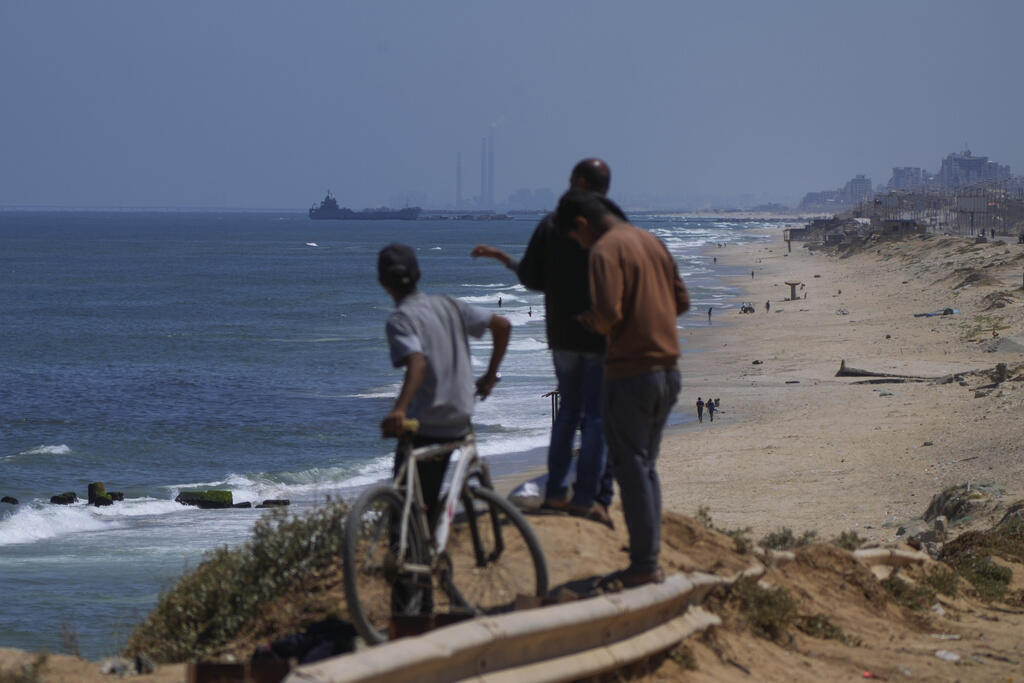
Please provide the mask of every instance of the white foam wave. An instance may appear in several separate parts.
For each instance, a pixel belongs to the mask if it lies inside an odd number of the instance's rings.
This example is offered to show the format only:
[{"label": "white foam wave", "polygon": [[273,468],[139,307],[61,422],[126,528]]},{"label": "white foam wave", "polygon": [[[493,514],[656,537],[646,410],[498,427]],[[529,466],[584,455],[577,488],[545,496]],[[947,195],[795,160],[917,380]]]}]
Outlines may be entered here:
[{"label": "white foam wave", "polygon": [[65,444],[58,445],[41,445],[21,452],[17,455],[66,455],[72,452],[71,448]]},{"label": "white foam wave", "polygon": [[533,434],[521,434],[514,436],[491,436],[478,443],[478,453],[484,457],[508,453],[517,453],[548,445],[549,437],[547,430],[540,430]]},{"label": "white foam wave", "polygon": [[548,347],[546,342],[538,340],[532,337],[526,337],[528,338],[511,341],[508,347],[510,351],[531,351],[546,350]]},{"label": "white foam wave", "polygon": [[110,523],[94,513],[98,508],[91,508],[84,503],[67,506],[47,505],[38,507],[31,505],[20,506],[14,514],[0,521],[0,546],[34,542],[71,534],[109,528]]},{"label": "white foam wave", "polygon": [[474,296],[462,296],[457,298],[467,303],[474,304],[497,304],[500,297],[503,304],[526,303],[527,300],[515,294],[511,294],[507,292],[489,294]]},{"label": "white foam wave", "polygon": [[172,499],[182,490],[195,489],[217,489],[230,490],[235,503],[250,502],[255,505],[267,499],[285,498],[290,499],[313,499],[374,483],[390,477],[393,455],[387,454],[376,458],[360,466],[354,472],[352,467],[338,467],[316,468],[294,472],[282,472],[271,474],[229,474],[223,481],[199,482],[170,487]]}]

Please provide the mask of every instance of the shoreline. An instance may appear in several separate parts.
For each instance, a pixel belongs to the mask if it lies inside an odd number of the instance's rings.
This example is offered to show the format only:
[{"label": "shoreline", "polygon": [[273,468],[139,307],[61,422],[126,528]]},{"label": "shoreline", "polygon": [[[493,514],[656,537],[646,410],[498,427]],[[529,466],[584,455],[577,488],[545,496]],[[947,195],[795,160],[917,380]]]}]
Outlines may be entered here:
[{"label": "shoreline", "polygon": [[[750,527],[757,538],[785,526],[796,532],[814,529],[822,539],[851,529],[875,542],[893,542],[899,524],[923,515],[932,496],[949,486],[969,482],[995,482],[1010,500],[1024,493],[1024,470],[1020,456],[1024,434],[1019,417],[1024,393],[1011,386],[982,402],[958,383],[856,384],[857,379],[834,377],[841,363],[883,372],[935,376],[994,367],[997,362],[1021,363],[1024,354],[988,350],[992,344],[965,338],[965,330],[984,323],[992,296],[1019,288],[1024,247],[933,236],[879,244],[842,259],[796,245],[788,253],[780,230],[769,228],[773,240],[712,250],[722,266],[753,268],[756,277],[726,276],[756,308],[753,315],[729,309],[729,323],[685,329],[686,345],[701,352],[682,367],[683,385],[677,408],[684,411],[709,390],[722,399],[722,411],[715,423],[690,424],[663,439],[659,466],[665,510],[691,516],[705,506],[713,519],[729,527]],[[1003,317],[1004,335],[1020,334],[1023,314],[1019,303],[995,310]],[[959,289],[954,273],[984,265],[988,279]],[[788,281],[802,281],[808,298],[789,301]],[[956,316],[916,317],[913,313],[940,310],[947,306],[963,311]]]}]

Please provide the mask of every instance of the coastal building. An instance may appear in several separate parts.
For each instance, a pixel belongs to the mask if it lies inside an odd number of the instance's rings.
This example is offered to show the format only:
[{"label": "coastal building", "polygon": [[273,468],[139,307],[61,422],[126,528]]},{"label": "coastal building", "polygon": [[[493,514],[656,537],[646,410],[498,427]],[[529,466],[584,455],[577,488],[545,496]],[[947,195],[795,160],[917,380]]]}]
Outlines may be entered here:
[{"label": "coastal building", "polygon": [[917,167],[894,167],[892,175],[887,185],[888,189],[893,190],[915,190],[922,189],[925,185],[928,177],[923,168]]},{"label": "coastal building", "polygon": [[854,178],[847,182],[840,194],[843,202],[848,206],[854,206],[871,201],[873,194],[871,180],[862,174],[858,174]]},{"label": "coastal building", "polygon": [[807,211],[838,211],[872,201],[873,193],[871,179],[862,174],[858,174],[840,189],[806,193],[798,208]]},{"label": "coastal building", "polygon": [[952,153],[942,160],[940,169],[934,178],[940,189],[955,189],[969,185],[1010,179],[1011,175],[1009,166],[989,161],[988,156],[972,156],[970,150],[966,149],[963,153]]}]

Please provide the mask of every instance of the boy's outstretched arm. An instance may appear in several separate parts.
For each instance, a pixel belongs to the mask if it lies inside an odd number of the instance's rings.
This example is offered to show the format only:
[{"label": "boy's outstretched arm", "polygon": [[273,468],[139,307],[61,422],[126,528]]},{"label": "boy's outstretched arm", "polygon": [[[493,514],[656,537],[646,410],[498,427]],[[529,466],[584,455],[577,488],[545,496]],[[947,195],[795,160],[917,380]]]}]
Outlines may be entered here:
[{"label": "boy's outstretched arm", "polygon": [[508,319],[499,315],[492,315],[488,328],[491,332],[492,340],[492,351],[487,371],[476,383],[477,393],[483,400],[490,394],[498,380],[498,369],[507,349],[510,336],[511,325]]},{"label": "boy's outstretched arm", "polygon": [[382,435],[387,436],[398,437],[402,436],[406,412],[412,400],[422,383],[426,373],[426,357],[421,353],[415,352],[408,355],[404,360],[406,369],[401,390],[393,408],[381,423]]}]

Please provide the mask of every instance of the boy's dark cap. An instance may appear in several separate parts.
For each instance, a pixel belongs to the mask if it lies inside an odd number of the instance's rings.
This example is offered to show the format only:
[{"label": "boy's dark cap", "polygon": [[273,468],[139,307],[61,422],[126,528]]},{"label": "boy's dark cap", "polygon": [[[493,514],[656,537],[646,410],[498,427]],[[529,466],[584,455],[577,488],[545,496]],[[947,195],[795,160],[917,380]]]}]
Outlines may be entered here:
[{"label": "boy's dark cap", "polygon": [[407,287],[416,283],[420,277],[420,272],[415,254],[412,248],[406,245],[398,243],[392,243],[380,250],[378,258],[378,275],[381,282],[390,286],[401,287]]}]

